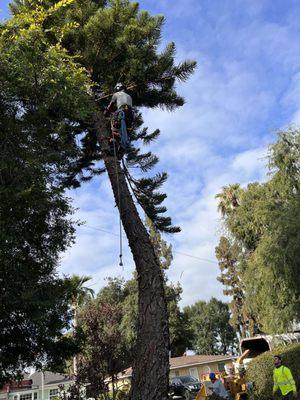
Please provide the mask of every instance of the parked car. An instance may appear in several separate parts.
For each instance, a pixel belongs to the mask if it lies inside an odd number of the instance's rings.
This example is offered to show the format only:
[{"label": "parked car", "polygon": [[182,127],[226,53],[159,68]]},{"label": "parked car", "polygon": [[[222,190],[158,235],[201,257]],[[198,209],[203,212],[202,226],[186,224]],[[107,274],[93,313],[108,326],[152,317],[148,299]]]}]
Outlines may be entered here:
[{"label": "parked car", "polygon": [[182,398],[186,400],[191,400],[195,398],[201,387],[201,382],[197,379],[195,377],[191,376],[187,375],[189,376],[181,376],[172,378],[171,382],[170,383],[170,397],[171,399]]}]

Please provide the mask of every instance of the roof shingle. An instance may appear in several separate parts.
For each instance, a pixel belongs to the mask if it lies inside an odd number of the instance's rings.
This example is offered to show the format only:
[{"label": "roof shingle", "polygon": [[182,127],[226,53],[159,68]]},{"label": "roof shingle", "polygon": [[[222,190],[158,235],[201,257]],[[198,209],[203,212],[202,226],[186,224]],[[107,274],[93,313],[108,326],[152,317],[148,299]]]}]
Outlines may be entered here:
[{"label": "roof shingle", "polygon": [[192,365],[211,363],[213,362],[228,361],[235,359],[235,357],[233,356],[221,355],[191,355],[189,356],[184,356],[171,358],[170,363],[170,369],[179,368],[177,367]]}]

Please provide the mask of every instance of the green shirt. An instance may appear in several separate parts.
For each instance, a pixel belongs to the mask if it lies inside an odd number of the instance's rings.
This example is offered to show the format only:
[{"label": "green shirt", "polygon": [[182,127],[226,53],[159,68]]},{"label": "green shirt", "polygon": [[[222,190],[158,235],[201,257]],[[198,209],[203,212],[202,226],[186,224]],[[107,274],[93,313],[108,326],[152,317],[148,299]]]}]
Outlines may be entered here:
[{"label": "green shirt", "polygon": [[275,368],[273,374],[273,378],[274,384],[273,389],[273,393],[275,393],[278,389],[279,388],[282,394],[282,395],[286,395],[291,392],[296,392],[296,386],[291,372],[289,368],[285,366],[280,366],[279,368]]}]

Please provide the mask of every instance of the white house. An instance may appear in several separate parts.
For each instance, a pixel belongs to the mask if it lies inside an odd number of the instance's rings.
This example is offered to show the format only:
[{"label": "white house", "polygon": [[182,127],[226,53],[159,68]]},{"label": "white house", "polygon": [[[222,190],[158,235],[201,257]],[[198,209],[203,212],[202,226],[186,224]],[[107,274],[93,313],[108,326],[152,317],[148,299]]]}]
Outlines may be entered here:
[{"label": "white house", "polygon": [[47,372],[35,372],[31,374],[25,374],[23,380],[19,382],[15,382],[4,385],[0,390],[0,400],[55,400],[58,396],[59,388],[62,384],[67,389],[73,381],[71,377],[46,371]]}]

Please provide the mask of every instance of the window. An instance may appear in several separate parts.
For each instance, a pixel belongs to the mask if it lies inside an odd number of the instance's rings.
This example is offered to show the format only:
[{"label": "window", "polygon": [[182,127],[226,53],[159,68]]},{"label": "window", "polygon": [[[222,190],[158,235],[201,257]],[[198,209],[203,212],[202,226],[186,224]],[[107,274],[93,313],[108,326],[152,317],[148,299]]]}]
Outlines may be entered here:
[{"label": "window", "polygon": [[21,394],[20,396],[20,400],[32,400],[32,393],[29,393],[25,394]]},{"label": "window", "polygon": [[196,378],[197,379],[199,379],[199,376],[197,368],[190,368],[189,371],[190,375]]},{"label": "window", "polygon": [[175,377],[176,376],[174,371],[170,371],[170,377],[171,379]]},{"label": "window", "polygon": [[49,399],[52,400],[57,399],[59,396],[59,389],[50,389]]},{"label": "window", "polygon": [[209,374],[211,372],[211,368],[207,365],[206,366],[205,365],[203,369],[205,374]]},{"label": "window", "polygon": [[179,370],[175,371],[175,376],[178,377],[179,375],[179,371],[177,371]]},{"label": "window", "polygon": [[37,400],[37,394],[38,396],[37,392],[34,392],[34,398],[33,396],[34,400]]},{"label": "window", "polygon": [[225,371],[225,363],[218,363],[218,371],[221,372]]}]

